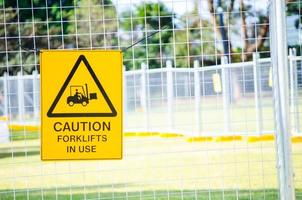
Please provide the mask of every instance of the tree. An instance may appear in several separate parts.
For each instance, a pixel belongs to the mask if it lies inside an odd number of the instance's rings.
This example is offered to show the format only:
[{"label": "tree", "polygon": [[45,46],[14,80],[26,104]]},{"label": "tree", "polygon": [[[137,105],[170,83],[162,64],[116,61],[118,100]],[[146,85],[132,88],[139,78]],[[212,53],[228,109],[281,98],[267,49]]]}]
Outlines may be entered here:
[{"label": "tree", "polygon": [[[296,18],[294,22],[294,25],[297,30],[296,31],[297,37],[300,37],[300,34],[302,26],[301,22],[302,20],[302,5],[300,1],[292,0],[288,0],[287,3],[287,16],[294,16],[294,18]],[[297,51],[297,55],[301,55],[301,44],[299,38],[294,38],[292,41],[294,42],[292,44],[288,44],[290,45],[289,48],[295,48]],[[296,41],[294,40],[296,39]]]},{"label": "tree", "polygon": [[298,29],[301,23],[302,17],[301,13],[302,11],[302,6],[300,1],[294,0],[287,0],[287,15],[289,16],[293,15],[297,15],[299,17],[295,22],[295,27]]},{"label": "tree", "polygon": [[[136,41],[146,36],[146,39],[141,43],[136,45],[129,49],[124,52],[124,63],[128,69],[136,69],[140,68],[141,63],[144,62],[148,64],[149,68],[158,68],[164,65],[165,60],[171,59],[171,52],[173,52],[171,41],[171,39],[173,36],[173,22],[175,19],[175,14],[170,11],[163,3],[153,3],[149,2],[147,3],[140,4],[133,10],[122,13],[121,28],[122,41],[121,43],[123,47],[127,47]],[[159,33],[147,38],[147,35],[154,33],[154,32],[159,31]]]},{"label": "tree", "polygon": [[215,64],[215,60],[212,56],[216,54],[216,51],[214,43],[208,41],[214,41],[214,35],[212,31],[211,24],[209,21],[201,18],[199,13],[199,1],[195,0],[194,3],[193,10],[183,14],[184,15],[180,16],[178,21],[179,25],[178,25],[180,30],[175,31],[175,43],[181,43],[181,45],[177,45],[175,49],[177,56],[184,57],[176,63],[176,66],[181,67],[193,67],[194,60],[199,60],[202,66],[207,66]]},{"label": "tree", "polygon": [[99,0],[93,0],[87,1],[83,0],[78,3],[79,10],[78,8],[75,16],[78,22],[73,28],[70,32],[76,34],[75,30],[76,28],[79,35],[74,42],[78,47],[83,48],[107,48],[111,49],[113,48],[117,48],[118,44],[118,15],[115,7],[110,0],[101,1]]},{"label": "tree", "polygon": [[[224,50],[223,48],[224,55],[228,56],[230,60],[235,61],[245,61],[251,59],[252,53],[256,51],[260,51],[264,48],[269,48],[264,46],[267,40],[267,36],[269,29],[269,20],[266,11],[262,10],[254,10],[253,3],[248,1],[240,0],[236,1],[232,0],[222,2],[222,0],[218,0],[218,2],[215,6],[214,0],[208,0],[208,6],[210,14],[211,14],[212,22],[224,45]],[[241,26],[241,35],[243,46],[234,48],[233,42],[229,36],[233,33],[229,33],[228,25],[236,26]],[[239,17],[240,19],[240,24],[237,23]]]},{"label": "tree", "polygon": [[[0,37],[4,38],[0,43],[0,48],[6,51],[0,54],[0,65],[9,67],[1,67],[1,74],[6,71],[11,74],[15,74],[19,71],[23,71],[23,73],[31,73],[31,71],[38,68],[34,58],[37,56],[35,49],[48,48],[61,48],[64,42],[68,43],[68,41],[64,41],[63,37],[59,37],[47,38],[48,35],[62,35],[67,34],[71,24],[68,22],[68,18],[73,15],[74,11],[70,5],[73,5],[73,0],[67,0],[61,1],[61,6],[58,1],[50,0],[46,1],[44,0],[22,1],[10,1],[0,0],[0,6],[4,8],[0,13],[0,19],[4,24],[0,31]],[[50,9],[41,9],[46,7],[50,7]],[[46,24],[45,21],[54,22]],[[59,24],[58,21],[65,21]],[[64,5],[64,9],[59,9]],[[42,8],[40,9],[31,9],[34,8]]]},{"label": "tree", "polygon": [[66,0],[58,1],[54,0],[10,1],[0,0],[0,6],[5,7],[0,13],[0,20],[5,23],[0,30],[0,37],[4,38],[0,43],[0,48],[5,50],[0,53],[0,65],[5,66],[1,68],[1,73],[7,71],[11,74],[15,74],[19,71],[23,71],[23,73],[31,73],[34,69],[38,69],[38,57],[36,49],[46,49],[85,48],[103,48],[104,46],[112,48],[117,45],[117,14],[115,8],[110,0]]}]

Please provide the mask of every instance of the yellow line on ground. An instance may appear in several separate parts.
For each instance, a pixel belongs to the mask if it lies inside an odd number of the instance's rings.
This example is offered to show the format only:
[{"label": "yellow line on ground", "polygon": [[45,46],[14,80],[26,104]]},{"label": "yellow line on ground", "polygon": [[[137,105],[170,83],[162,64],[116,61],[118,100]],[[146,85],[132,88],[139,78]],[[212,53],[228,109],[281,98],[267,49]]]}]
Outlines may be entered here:
[{"label": "yellow line on ground", "polygon": [[188,142],[206,142],[213,141],[213,137],[211,136],[199,136],[195,137],[189,137],[185,140]]},{"label": "yellow line on ground", "polygon": [[[245,139],[247,142],[252,143],[259,142],[272,141],[276,140],[274,134],[266,134],[268,135],[251,136],[247,136],[245,137],[236,135],[232,136],[204,136],[186,137],[186,141],[191,143],[196,142],[223,142],[240,141]],[[169,133],[149,132],[125,132],[124,135],[126,137],[141,137],[158,136],[162,138],[177,138],[186,136],[184,134],[174,133]],[[27,125],[13,124],[9,124],[8,126],[10,131],[26,131],[33,132],[41,130],[39,125]],[[292,139],[292,143],[302,143],[302,135],[300,136],[293,136]],[[0,119],[1,121],[1,116]]]},{"label": "yellow line on ground", "polygon": [[14,131],[38,131],[40,130],[40,126],[34,125],[23,125],[11,124],[9,125],[8,126],[9,130]]},{"label": "yellow line on ground", "polygon": [[219,136],[215,138],[215,141],[218,142],[229,142],[236,141],[240,141],[244,138],[241,136],[235,135],[237,136]]},{"label": "yellow line on ground", "polygon": [[184,137],[184,135],[183,134],[173,133],[161,133],[159,136],[162,138],[173,138]]},{"label": "yellow line on ground", "polygon": [[302,143],[302,136],[295,136],[293,137],[292,138],[292,143]]},{"label": "yellow line on ground", "polygon": [[146,137],[153,136],[157,136],[161,133],[155,132],[125,132],[124,135],[126,137]]},{"label": "yellow line on ground", "polygon": [[270,135],[253,136],[248,136],[247,141],[251,143],[259,142],[268,141],[273,141],[275,138],[273,134],[268,134]]}]

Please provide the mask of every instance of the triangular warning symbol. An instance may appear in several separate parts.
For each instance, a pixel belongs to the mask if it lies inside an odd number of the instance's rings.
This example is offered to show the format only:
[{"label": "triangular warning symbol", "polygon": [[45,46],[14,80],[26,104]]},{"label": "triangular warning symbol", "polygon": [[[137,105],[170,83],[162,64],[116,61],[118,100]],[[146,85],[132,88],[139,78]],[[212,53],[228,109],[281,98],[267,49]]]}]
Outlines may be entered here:
[{"label": "triangular warning symbol", "polygon": [[[47,117],[113,117],[117,115],[116,110],[97,77],[84,55],[80,55],[64,83],[47,113]],[[87,83],[86,86],[86,91],[84,86],[75,85],[69,86],[70,83],[74,75],[82,62],[84,64],[96,86],[99,90],[99,92],[104,99],[109,108],[110,112],[104,112],[95,110],[95,111],[90,109],[89,111],[85,112],[85,109],[84,109],[91,99],[97,99],[97,93],[88,94]],[[81,107],[81,109],[75,109],[71,113],[70,109],[67,109],[67,112],[55,112],[56,107],[66,89],[70,89],[70,93],[73,93],[63,102],[66,103],[66,107],[76,105],[82,105],[84,112]],[[84,94],[81,94],[78,90],[73,88],[83,88]]]}]

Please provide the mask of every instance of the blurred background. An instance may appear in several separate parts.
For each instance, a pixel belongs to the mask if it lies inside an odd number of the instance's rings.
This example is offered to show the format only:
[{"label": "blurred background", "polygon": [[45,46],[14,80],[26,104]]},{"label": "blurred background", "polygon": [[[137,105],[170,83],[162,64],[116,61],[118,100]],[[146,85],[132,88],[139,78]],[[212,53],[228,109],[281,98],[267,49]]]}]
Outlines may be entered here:
[{"label": "blurred background", "polygon": [[[4,66],[9,65],[9,74],[16,74],[19,70],[26,74],[38,69],[37,58],[33,49],[123,49],[151,33],[158,31],[160,32],[138,44],[124,53],[124,59],[127,70],[139,69],[142,62],[148,63],[149,68],[162,68],[166,60],[172,60],[175,67],[184,68],[193,67],[193,61],[198,60],[202,63],[201,67],[219,64],[221,55],[227,56],[230,62],[237,62],[250,61],[252,57],[252,52],[258,51],[261,57],[269,57],[269,23],[268,19],[267,2],[258,0],[250,1],[204,1],[184,1],[178,0],[156,1],[122,0],[118,1],[96,0],[83,1],[79,0],[66,0],[56,1],[50,0],[14,1],[7,1],[1,0],[2,9],[1,16],[1,49],[6,51],[1,52],[1,59],[2,73],[8,69]],[[290,46],[299,46],[299,31],[300,27],[299,18],[299,3],[291,3],[288,12],[288,18],[291,37]],[[20,49],[28,50],[19,53]]]},{"label": "blurred background", "polygon": [[[277,31],[268,14],[273,1],[253,0],[0,0],[0,115],[0,199],[212,199],[279,199],[277,160],[275,141],[275,120],[272,59],[271,34]],[[39,157],[40,151],[40,78],[39,53],[40,49],[119,49],[123,51],[124,73],[124,159],[120,161],[58,162],[41,162]],[[286,5],[286,24],[288,59],[290,129],[293,143],[292,154],[295,177],[296,199],[302,199],[302,119],[302,75],[301,38],[302,2],[298,0],[287,0]]]}]

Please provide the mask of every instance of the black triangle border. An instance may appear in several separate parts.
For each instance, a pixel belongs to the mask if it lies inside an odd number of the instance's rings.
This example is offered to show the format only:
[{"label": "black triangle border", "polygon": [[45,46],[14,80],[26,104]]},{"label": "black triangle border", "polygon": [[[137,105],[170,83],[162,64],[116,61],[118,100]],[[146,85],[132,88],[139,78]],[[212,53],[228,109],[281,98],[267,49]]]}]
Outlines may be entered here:
[{"label": "black triangle border", "polygon": [[[84,55],[80,55],[72,69],[68,76],[59,92],[51,106],[47,113],[48,118],[49,117],[115,117],[117,114],[116,110],[113,105],[111,101],[100,82],[99,81],[92,68]],[[82,61],[83,61],[90,74],[101,92],[103,96],[111,111],[111,113],[61,113],[53,113],[54,110],[56,106],[64,92],[72,78],[79,66],[81,62]]]}]

